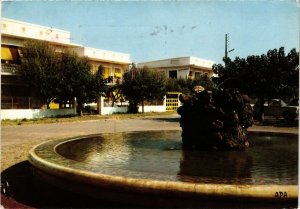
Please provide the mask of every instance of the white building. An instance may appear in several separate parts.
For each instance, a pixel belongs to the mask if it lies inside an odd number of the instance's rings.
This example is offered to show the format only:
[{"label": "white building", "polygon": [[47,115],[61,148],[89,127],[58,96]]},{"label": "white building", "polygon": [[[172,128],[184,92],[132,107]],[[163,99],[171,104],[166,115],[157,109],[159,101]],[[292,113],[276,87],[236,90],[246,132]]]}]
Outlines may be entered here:
[{"label": "white building", "polygon": [[[127,70],[129,65],[131,62],[129,54],[87,47],[80,44],[71,43],[71,32],[51,27],[38,25],[21,21],[5,18],[1,18],[1,95],[2,109],[41,108],[40,104],[36,101],[29,88],[22,80],[17,71],[17,67],[21,62],[22,48],[27,40],[37,40],[46,42],[55,47],[55,50],[59,53],[67,50],[76,52],[79,56],[83,56],[87,57],[92,67],[92,71],[96,71],[101,64],[104,68],[104,77],[111,77],[113,82],[115,82],[122,79],[122,74]],[[55,105],[51,108],[58,108],[58,105]]]},{"label": "white building", "polygon": [[142,62],[137,64],[137,68],[142,68],[146,66],[151,69],[155,69],[161,72],[165,72],[166,76],[170,78],[177,78],[194,79],[198,77],[202,74],[206,74],[210,77],[214,76],[213,75],[212,66],[215,63],[212,61],[200,58],[190,56],[188,57],[180,57],[161,60],[157,60],[145,62]]}]

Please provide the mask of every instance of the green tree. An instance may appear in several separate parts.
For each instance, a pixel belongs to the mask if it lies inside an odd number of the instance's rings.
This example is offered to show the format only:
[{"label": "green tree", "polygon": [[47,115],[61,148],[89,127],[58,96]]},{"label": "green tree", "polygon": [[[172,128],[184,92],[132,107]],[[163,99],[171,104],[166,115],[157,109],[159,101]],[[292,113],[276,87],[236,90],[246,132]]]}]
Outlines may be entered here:
[{"label": "green tree", "polygon": [[207,74],[202,74],[199,78],[193,79],[182,79],[184,78],[175,79],[171,78],[167,79],[166,86],[167,91],[172,91],[181,92],[187,94],[191,94],[193,90],[194,86],[200,85],[204,87],[205,89],[210,90],[216,88],[216,85],[212,80]]},{"label": "green tree", "polygon": [[174,78],[168,78],[166,81],[166,88],[167,92],[179,92],[186,93],[190,92],[191,80],[187,79],[179,78],[178,79]]},{"label": "green tree", "polygon": [[294,48],[286,56],[283,46],[282,48],[270,50],[265,54],[248,56],[246,59],[237,57],[232,61],[230,58],[224,59],[225,66],[219,64],[213,66],[213,71],[219,75],[219,84],[229,78],[236,78],[242,81],[242,91],[259,100],[262,117],[264,112],[263,105],[265,100],[269,100],[273,98],[280,98],[284,100],[289,100],[298,96],[299,92],[299,70],[296,70],[299,63],[299,55]]},{"label": "green tree", "polygon": [[22,50],[23,55],[21,61],[20,69],[19,71],[24,80],[31,88],[32,93],[46,105],[49,110],[49,104],[55,99],[57,94],[58,74],[59,69],[58,62],[59,57],[54,48],[44,42],[36,41],[29,41],[24,44],[24,48]]},{"label": "green tree", "polygon": [[121,86],[122,92],[129,101],[129,112],[138,113],[138,104],[142,104],[142,112],[144,112],[144,101],[151,101],[163,99],[166,93],[165,83],[166,79],[165,75],[145,67],[142,69],[137,69],[134,67],[123,75],[123,81]]},{"label": "green tree", "polygon": [[65,52],[61,55],[59,79],[59,90],[58,99],[61,101],[71,101],[75,98],[78,105],[77,113],[82,116],[82,112],[84,103],[94,102],[105,90],[105,80],[103,77],[103,68],[100,66],[94,75],[91,71],[91,67],[86,57],[79,57],[76,53],[72,52]]},{"label": "green tree", "polygon": [[207,90],[212,90],[216,88],[217,86],[214,81],[213,81],[211,77],[210,77],[206,74],[201,74],[201,76],[200,77],[193,80],[192,81],[192,89],[193,87],[198,85],[202,86]]},{"label": "green tree", "polygon": [[67,51],[63,53],[59,53],[55,52],[55,48],[45,42],[35,41],[30,41],[25,43],[25,45],[22,51],[23,55],[20,67],[20,72],[25,82],[30,86],[36,97],[46,104],[48,109],[50,103],[55,100],[59,102],[73,101],[75,97],[78,104],[78,112],[81,116],[84,103],[93,102],[99,97],[101,93],[105,91],[106,85],[106,81],[103,77],[103,69],[102,65],[94,75],[91,71],[91,67],[87,58],[83,57],[84,58],[79,57],[76,53]]}]

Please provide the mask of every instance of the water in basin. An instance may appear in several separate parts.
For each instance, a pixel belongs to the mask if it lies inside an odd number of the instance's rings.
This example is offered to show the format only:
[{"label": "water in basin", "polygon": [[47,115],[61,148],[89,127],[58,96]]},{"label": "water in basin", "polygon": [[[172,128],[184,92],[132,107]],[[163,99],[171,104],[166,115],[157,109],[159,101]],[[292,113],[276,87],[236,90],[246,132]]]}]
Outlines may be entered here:
[{"label": "water in basin", "polygon": [[93,172],[129,177],[162,180],[168,180],[199,183],[236,184],[259,184],[298,185],[298,135],[292,135],[287,136],[277,135],[266,135],[250,134],[249,139],[253,146],[251,149],[244,151],[186,151],[181,149],[181,131],[152,131],[150,132],[141,132],[125,133],[105,134],[71,141],[63,143],[56,147],[56,152],[66,158],[70,159],[82,169],[87,169]]}]

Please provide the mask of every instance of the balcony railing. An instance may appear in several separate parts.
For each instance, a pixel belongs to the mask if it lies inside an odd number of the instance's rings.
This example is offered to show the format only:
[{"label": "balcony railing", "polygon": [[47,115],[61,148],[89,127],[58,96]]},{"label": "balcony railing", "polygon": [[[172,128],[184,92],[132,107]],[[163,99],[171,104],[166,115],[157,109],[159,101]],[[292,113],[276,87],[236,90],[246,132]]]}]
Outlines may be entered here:
[{"label": "balcony railing", "polygon": [[20,73],[18,71],[18,66],[20,65],[14,64],[7,64],[1,63],[1,73],[10,74],[16,74]]},{"label": "balcony railing", "polygon": [[113,85],[122,83],[122,78],[118,78],[113,76],[109,76],[107,85]]},{"label": "balcony railing", "polygon": [[32,97],[8,97],[2,96],[1,99],[1,109],[39,109],[41,105],[41,104],[39,101]]}]

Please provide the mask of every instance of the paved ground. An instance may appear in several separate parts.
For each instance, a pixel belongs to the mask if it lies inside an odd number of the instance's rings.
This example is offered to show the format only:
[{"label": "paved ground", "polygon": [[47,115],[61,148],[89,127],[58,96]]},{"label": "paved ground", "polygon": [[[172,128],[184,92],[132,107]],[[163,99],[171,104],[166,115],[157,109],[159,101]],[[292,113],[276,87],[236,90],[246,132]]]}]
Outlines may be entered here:
[{"label": "paved ground", "polygon": [[[56,138],[60,138],[92,134],[103,133],[125,132],[130,131],[168,130],[181,130],[179,123],[179,115],[173,114],[174,115],[154,116],[148,116],[143,118],[125,119],[105,119],[76,122],[56,123],[47,124],[25,125],[5,126],[1,127],[1,171],[19,162],[26,160],[28,151],[36,145],[44,141]],[[287,127],[277,126],[258,126],[256,125],[248,129],[254,131],[266,131],[279,132],[298,133],[298,126]]]},{"label": "paved ground", "polygon": [[[109,119],[86,121],[80,122],[60,123],[29,125],[11,126],[5,126],[1,127],[1,142],[2,146],[13,145],[19,144],[31,140],[38,140],[43,141],[55,138],[69,137],[74,136],[102,133],[108,133],[132,131],[164,130],[181,130],[179,123],[179,116],[176,114],[173,115],[163,116],[154,117],[156,116],[149,116],[144,118],[126,119],[119,120],[115,119]],[[255,125],[248,130],[257,131],[268,131],[277,132],[298,133],[298,126],[289,127],[269,126],[259,126]]]},{"label": "paved ground", "polygon": [[166,116],[162,116],[158,117],[153,116],[149,116],[145,118],[127,119],[123,119],[119,120],[115,119],[108,119],[77,122],[65,123],[43,124],[32,125],[10,126],[2,126],[2,145],[3,146],[21,143],[27,140],[39,140],[43,141],[48,139],[65,137],[83,135],[99,133],[112,133],[117,132],[136,131],[159,130],[180,130],[179,119],[177,115],[170,115]]},{"label": "paved ground", "polygon": [[[33,208],[50,207],[54,208],[58,206],[61,207],[80,207],[86,206],[86,199],[79,198],[74,194],[66,194],[62,191],[43,184],[37,183],[37,181],[32,175],[30,171],[30,165],[27,160],[28,151],[34,146],[42,142],[50,139],[101,133],[108,133],[132,131],[165,130],[181,130],[179,123],[179,116],[176,114],[164,116],[149,116],[144,118],[126,119],[119,120],[113,119],[106,119],[90,121],[65,123],[29,125],[9,126],[1,126],[1,176],[6,179],[12,184],[11,189],[14,193],[13,198],[8,199],[1,196],[2,202],[5,208],[22,208],[22,204]],[[253,126],[248,130],[257,131],[283,132],[290,133],[298,133],[298,124],[291,127],[276,126],[270,124],[266,126]],[[65,205],[65,198],[73,201],[79,199],[73,203]],[[112,207],[111,203],[102,203],[103,207]],[[99,201],[89,205],[92,207],[99,206]],[[58,196],[63,197],[58,200]]]}]

